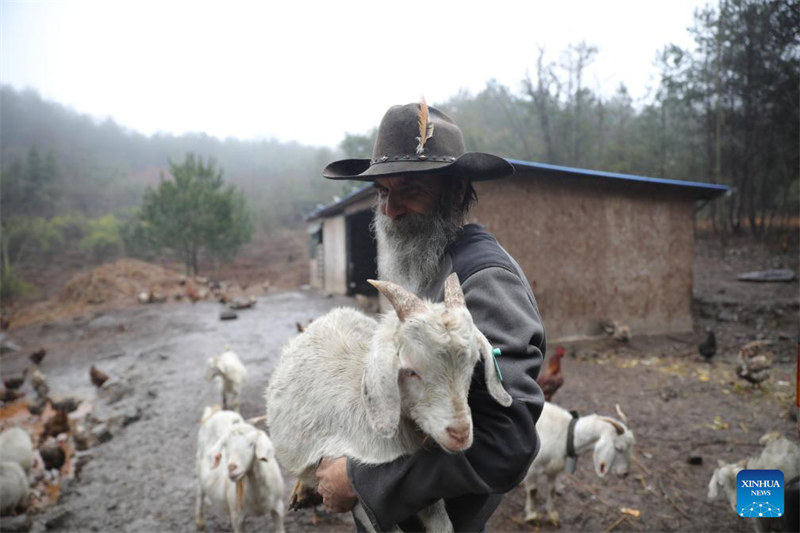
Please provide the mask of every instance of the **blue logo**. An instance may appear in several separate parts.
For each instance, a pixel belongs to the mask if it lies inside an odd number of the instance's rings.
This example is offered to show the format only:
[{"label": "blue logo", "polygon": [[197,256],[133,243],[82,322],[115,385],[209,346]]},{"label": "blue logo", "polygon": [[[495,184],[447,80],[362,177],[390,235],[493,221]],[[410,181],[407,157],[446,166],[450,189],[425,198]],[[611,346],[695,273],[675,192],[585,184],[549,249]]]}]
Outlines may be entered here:
[{"label": "blue logo", "polygon": [[781,470],[741,470],[737,475],[737,511],[740,517],[781,517],[784,512],[784,476]]}]

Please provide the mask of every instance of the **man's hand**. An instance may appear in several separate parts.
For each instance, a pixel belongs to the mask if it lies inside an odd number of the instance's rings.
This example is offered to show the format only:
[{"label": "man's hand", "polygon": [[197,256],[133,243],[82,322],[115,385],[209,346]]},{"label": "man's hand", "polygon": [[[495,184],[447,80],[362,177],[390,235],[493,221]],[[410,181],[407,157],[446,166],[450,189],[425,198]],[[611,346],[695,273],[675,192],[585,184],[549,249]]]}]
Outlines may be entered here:
[{"label": "man's hand", "polygon": [[359,499],[349,481],[347,474],[347,460],[344,456],[334,459],[322,458],[316,470],[316,475],[318,482],[317,490],[323,498],[323,505],[327,511],[337,513],[347,512],[353,509]]}]

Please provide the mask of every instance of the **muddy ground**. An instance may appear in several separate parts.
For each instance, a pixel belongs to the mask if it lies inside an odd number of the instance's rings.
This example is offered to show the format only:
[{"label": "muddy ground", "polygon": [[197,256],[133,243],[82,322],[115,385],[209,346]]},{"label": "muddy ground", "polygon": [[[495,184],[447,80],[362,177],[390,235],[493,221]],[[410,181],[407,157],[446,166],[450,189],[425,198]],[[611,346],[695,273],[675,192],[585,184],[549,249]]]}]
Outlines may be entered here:
[{"label": "muddy ground", "polygon": [[[552,401],[586,415],[594,412],[615,416],[615,403],[624,409],[637,440],[629,477],[600,480],[592,471],[590,455],[580,457],[575,475],[561,475],[557,505],[561,518],[560,529],[550,524],[523,523],[524,492],[521,486],[510,493],[488,524],[491,531],[751,531],[749,520],[737,518],[724,500],[709,502],[706,498],[708,481],[718,459],[733,461],[758,452],[758,438],[767,431],[778,430],[789,438],[799,436],[795,412],[798,341],[798,282],[759,284],[735,281],[738,272],[781,267],[797,270],[797,249],[777,250],[747,243],[731,244],[724,250],[716,240],[700,240],[696,251],[695,270],[694,334],[633,338],[628,344],[606,339],[564,345],[568,355],[562,360],[565,382]],[[215,387],[203,379],[205,360],[228,345],[240,355],[251,374],[241,403],[245,418],[264,414],[263,391],[282,343],[297,333],[295,322],[304,323],[338,305],[355,305],[352,300],[309,291],[271,289],[258,296],[255,308],[238,312],[238,320],[220,320],[221,304],[211,301],[150,304],[16,327],[6,332],[21,349],[2,356],[2,376],[16,375],[29,365],[28,354],[41,346],[48,350],[39,368],[48,378],[52,396],[76,396],[92,403],[97,418],[109,421],[110,439],[79,454],[77,476],[63,481],[57,504],[29,512],[33,531],[194,531],[196,424],[204,406],[219,402]],[[773,341],[774,364],[771,378],[759,391],[738,379],[732,370],[740,345],[757,337]],[[352,522],[348,515],[330,515],[320,511],[315,527],[308,512],[286,513],[286,531],[351,531]],[[700,360],[696,349],[706,325],[715,328],[720,346],[710,364]],[[89,382],[88,369],[94,363],[119,384],[115,398],[102,393]],[[207,516],[208,531],[231,531],[226,516]],[[271,530],[270,518],[248,518],[248,530]],[[30,423],[34,418],[18,413],[13,423]],[[701,464],[689,464],[689,456],[700,458]],[[287,495],[294,480],[286,476]],[[0,529],[12,523],[3,518]]]}]

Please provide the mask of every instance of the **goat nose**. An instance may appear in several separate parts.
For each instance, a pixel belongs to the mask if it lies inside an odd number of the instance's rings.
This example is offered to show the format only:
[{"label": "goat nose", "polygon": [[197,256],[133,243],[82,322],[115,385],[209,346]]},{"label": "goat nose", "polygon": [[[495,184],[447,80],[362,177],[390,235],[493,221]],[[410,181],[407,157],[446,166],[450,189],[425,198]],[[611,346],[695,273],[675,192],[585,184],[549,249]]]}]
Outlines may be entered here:
[{"label": "goat nose", "polygon": [[459,443],[463,443],[469,439],[470,432],[470,428],[468,424],[460,424],[453,426],[448,426],[446,429],[448,435],[455,441]]}]

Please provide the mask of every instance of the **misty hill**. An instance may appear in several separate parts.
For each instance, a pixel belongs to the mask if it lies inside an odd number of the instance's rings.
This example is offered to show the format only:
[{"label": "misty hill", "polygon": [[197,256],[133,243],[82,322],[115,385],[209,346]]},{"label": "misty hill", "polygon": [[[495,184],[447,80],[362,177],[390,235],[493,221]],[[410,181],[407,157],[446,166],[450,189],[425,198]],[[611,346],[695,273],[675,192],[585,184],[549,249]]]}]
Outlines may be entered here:
[{"label": "misty hill", "polygon": [[7,85],[0,88],[0,164],[5,174],[15,165],[23,164],[29,151],[33,148],[48,156],[53,163],[61,185],[56,214],[79,212],[91,218],[110,213],[122,215],[139,206],[146,186],[157,184],[160,174],[167,172],[169,160],[181,162],[187,152],[193,152],[204,159],[213,158],[224,173],[225,180],[243,190],[256,217],[257,230],[271,230],[280,226],[295,225],[318,203],[328,203],[333,195],[349,192],[351,185],[321,179],[320,170],[339,155],[329,149],[268,140],[217,139],[202,133],[177,136],[160,134],[148,136],[126,129],[110,120],[100,121],[59,104],[44,100],[33,90],[17,91]]}]

